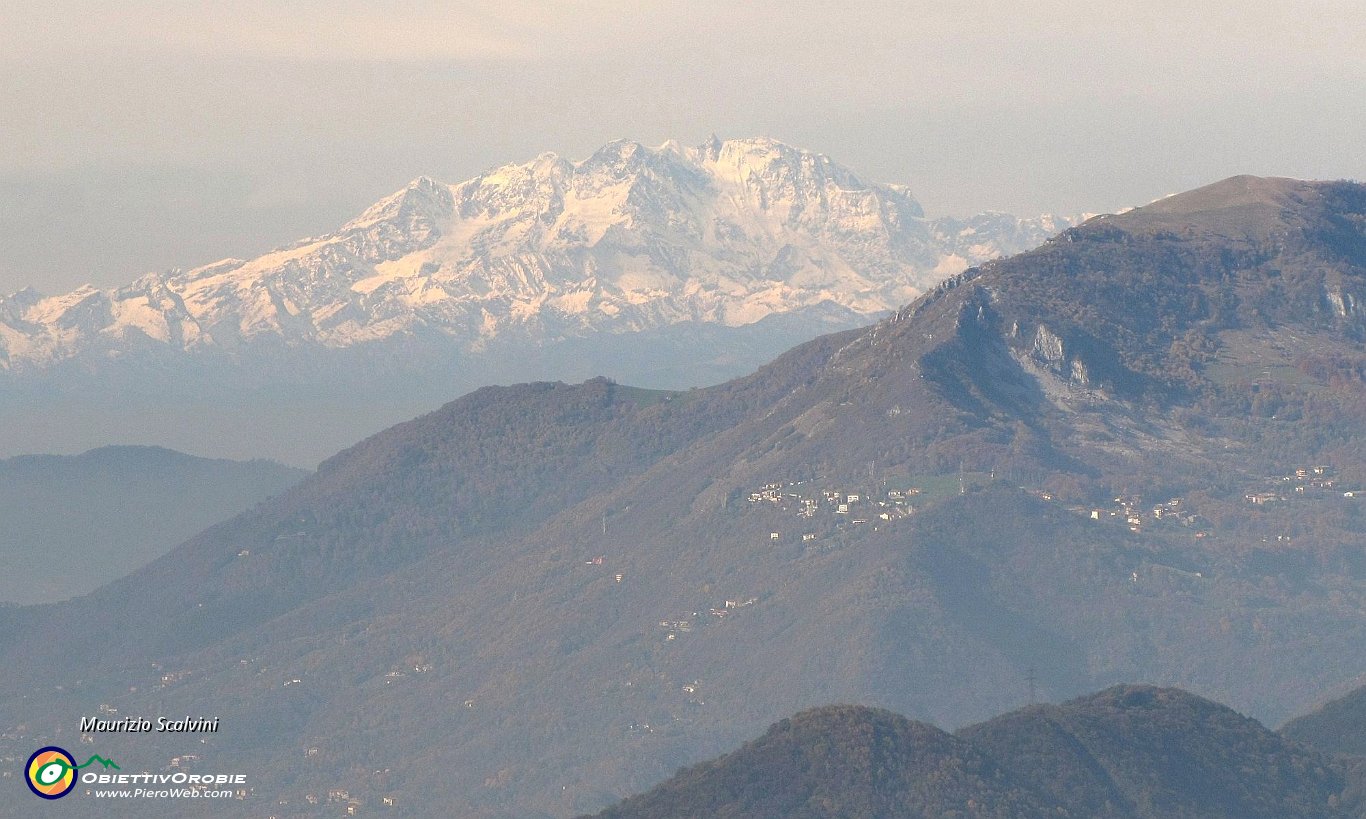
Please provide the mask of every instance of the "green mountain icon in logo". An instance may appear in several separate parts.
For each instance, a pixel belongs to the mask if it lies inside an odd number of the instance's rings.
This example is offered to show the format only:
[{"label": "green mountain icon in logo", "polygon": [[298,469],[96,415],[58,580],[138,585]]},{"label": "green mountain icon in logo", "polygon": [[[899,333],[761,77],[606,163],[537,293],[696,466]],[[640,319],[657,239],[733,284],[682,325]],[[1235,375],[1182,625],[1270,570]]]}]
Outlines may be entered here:
[{"label": "green mountain icon in logo", "polygon": [[78,769],[85,768],[96,762],[100,763],[106,770],[110,768],[117,770],[122,770],[113,760],[104,758],[98,755],[92,755],[85,763],[77,766]]}]

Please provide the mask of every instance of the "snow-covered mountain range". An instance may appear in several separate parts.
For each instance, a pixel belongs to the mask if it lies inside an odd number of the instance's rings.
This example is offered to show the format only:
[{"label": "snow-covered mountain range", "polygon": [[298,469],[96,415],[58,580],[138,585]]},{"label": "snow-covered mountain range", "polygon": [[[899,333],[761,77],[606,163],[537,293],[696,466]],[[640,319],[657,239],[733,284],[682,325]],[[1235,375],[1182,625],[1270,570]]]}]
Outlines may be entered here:
[{"label": "snow-covered mountain range", "polygon": [[518,339],[539,345],[601,333],[627,334],[685,323],[738,327],[811,309],[868,317],[898,307],[938,281],[981,261],[1033,247],[1076,221],[1056,215],[1027,219],[991,212],[964,219],[928,219],[906,186],[870,183],[825,157],[769,139],[713,140],[696,147],[612,142],[578,163],[547,153],[528,163],[507,165],[455,185],[421,177],[329,235],[305,240],[250,260],[229,259],[189,270],[149,274],[124,287],[106,290],[87,286],[62,295],[43,296],[30,288],[0,299],[0,369],[18,375],[68,360],[95,366],[150,350],[191,353],[213,350],[248,359],[253,347],[338,349],[402,338],[438,339],[474,355],[495,339]]}]

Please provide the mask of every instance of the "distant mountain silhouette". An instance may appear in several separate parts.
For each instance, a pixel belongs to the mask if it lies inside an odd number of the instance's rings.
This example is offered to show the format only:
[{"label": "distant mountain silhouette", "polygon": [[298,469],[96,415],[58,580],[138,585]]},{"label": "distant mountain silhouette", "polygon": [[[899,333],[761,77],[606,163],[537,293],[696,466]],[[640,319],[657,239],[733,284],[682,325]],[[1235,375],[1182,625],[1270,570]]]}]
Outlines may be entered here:
[{"label": "distant mountain silhouette", "polygon": [[298,482],[308,473],[268,461],[240,462],[199,458],[156,447],[113,446],[94,450],[75,456],[20,456],[0,461],[0,560],[7,568],[0,576],[0,601],[26,603],[51,602],[83,594],[141,567],[203,528],[234,515]]}]

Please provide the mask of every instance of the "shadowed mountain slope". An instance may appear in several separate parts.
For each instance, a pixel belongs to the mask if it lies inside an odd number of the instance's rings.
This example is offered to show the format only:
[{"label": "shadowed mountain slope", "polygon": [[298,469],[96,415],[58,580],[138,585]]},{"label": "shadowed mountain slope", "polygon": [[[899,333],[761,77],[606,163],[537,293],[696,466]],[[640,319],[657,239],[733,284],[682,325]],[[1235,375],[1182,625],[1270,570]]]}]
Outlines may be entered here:
[{"label": "shadowed mountain slope", "polygon": [[805,711],[772,726],[762,737],[719,759],[688,768],[646,793],[599,814],[600,819],[714,817],[757,819],[837,819],[961,815],[995,818],[1045,814],[1047,809],[1035,794],[1015,783],[998,767],[966,742],[929,725],[910,721],[886,711],[850,706],[832,706]]},{"label": "shadowed mountain slope", "polygon": [[[62,607],[0,610],[0,727],[14,750],[70,737],[76,715],[106,705],[127,713],[220,708],[226,728],[199,749],[207,762],[259,771],[253,797],[296,806],[338,788],[369,805],[392,795],[418,815],[563,816],[591,811],[748,739],[780,717],[831,701],[874,705],[953,727],[1018,707],[1032,672],[1043,695],[1056,701],[1129,679],[1189,687],[1266,721],[1280,720],[1358,676],[1365,647],[1366,516],[1357,497],[1366,480],[1366,350],[1361,343],[1366,277],[1361,246],[1366,190],[1353,184],[1234,179],[1130,213],[1091,220],[1030,253],[987,264],[944,284],[877,325],[808,342],[737,382],[681,393],[648,393],[597,380],[576,386],[536,384],[479,391],[346,450],[289,493],[196,537],[143,572]],[[186,752],[180,737],[108,737],[109,749],[161,763]],[[1135,799],[1118,780],[1106,785],[1116,806]]]},{"label": "shadowed mountain slope", "polygon": [[1328,702],[1311,712],[1298,717],[1285,724],[1279,731],[1286,737],[1327,753],[1344,754],[1366,757],[1366,686]]},{"label": "shadowed mountain slope", "polygon": [[744,819],[799,817],[1083,817],[1090,819],[1250,819],[1347,817],[1357,815],[1342,803],[1343,773],[1326,760],[1280,739],[1261,725],[1226,708],[1175,689],[1121,686],[1057,706],[1032,706],[950,735],[881,710],[841,706],[811,710],[775,724],[764,736],[719,759],[685,769],[657,787],[598,814],[599,819],[658,819],[705,816]]},{"label": "shadowed mountain slope", "polygon": [[1345,784],[1343,773],[1322,757],[1293,746],[1257,722],[1226,707],[1179,690],[1137,686],[1120,686],[1058,705],[1032,706],[959,731],[958,735],[1001,765],[1019,781],[1030,782],[1057,804],[1067,805],[1072,815],[1094,817],[1186,817],[1204,819],[1262,819],[1348,815],[1337,811]]}]

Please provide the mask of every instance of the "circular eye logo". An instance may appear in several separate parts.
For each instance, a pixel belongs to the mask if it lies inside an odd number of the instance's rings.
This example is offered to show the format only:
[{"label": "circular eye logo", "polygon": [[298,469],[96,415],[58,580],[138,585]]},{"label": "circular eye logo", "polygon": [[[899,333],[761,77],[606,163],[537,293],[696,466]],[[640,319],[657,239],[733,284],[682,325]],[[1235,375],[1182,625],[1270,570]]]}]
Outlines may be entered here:
[{"label": "circular eye logo", "polygon": [[39,749],[31,755],[26,766],[27,784],[32,792],[45,799],[57,799],[66,795],[76,786],[76,764],[73,757],[64,749],[52,746]]}]

